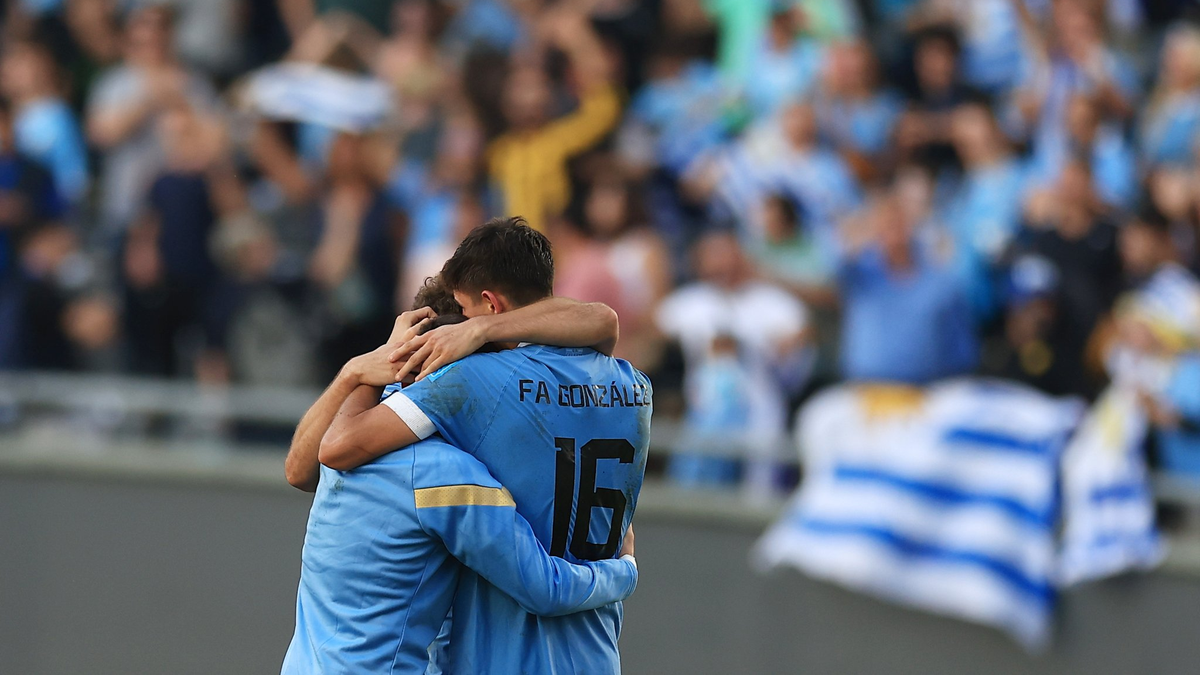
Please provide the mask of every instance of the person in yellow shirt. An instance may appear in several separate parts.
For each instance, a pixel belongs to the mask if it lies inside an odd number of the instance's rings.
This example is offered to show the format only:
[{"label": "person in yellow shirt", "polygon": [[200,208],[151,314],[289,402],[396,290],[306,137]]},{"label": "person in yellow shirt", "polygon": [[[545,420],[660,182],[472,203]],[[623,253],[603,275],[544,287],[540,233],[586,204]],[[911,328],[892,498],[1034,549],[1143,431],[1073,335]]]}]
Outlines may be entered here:
[{"label": "person in yellow shirt", "polygon": [[566,161],[595,145],[616,125],[621,113],[621,100],[611,76],[603,48],[584,15],[564,11],[550,16],[541,27],[547,42],[566,53],[579,88],[579,104],[575,111],[556,119],[548,119],[551,91],[547,77],[539,66],[518,65],[510,72],[504,87],[502,105],[508,127],[488,148],[487,159],[490,176],[502,195],[504,214],[524,216],[532,228],[545,232],[547,219],[563,212],[570,199],[570,183]]}]

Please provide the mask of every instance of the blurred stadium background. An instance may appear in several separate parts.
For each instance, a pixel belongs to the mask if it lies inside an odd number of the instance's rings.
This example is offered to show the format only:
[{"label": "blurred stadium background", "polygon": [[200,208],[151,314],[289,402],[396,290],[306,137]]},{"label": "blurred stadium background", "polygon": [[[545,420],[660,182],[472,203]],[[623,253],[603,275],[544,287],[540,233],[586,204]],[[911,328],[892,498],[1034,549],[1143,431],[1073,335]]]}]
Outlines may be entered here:
[{"label": "blurred stadium background", "polygon": [[[522,214],[555,242],[559,294],[611,304],[621,316],[621,355],[652,376],[656,397],[654,448],[637,517],[641,587],[627,605],[622,647],[627,673],[1190,673],[1200,664],[1200,291],[1200,6],[1178,0],[7,0],[0,40],[0,673],[253,673],[277,670],[293,626],[295,585],[309,497],[285,485],[281,460],[295,422],[342,362],[379,344],[424,277],[435,273],[465,232],[492,215]],[[796,421],[816,395],[882,384],[912,394],[949,379],[987,377],[1091,404],[1107,390],[1130,393],[1126,418],[1141,425],[1116,480],[1151,486],[1148,506],[1170,549],[1146,571],[1067,588],[1060,596],[1048,648],[1032,654],[998,631],[893,605],[788,570],[756,572],[750,553],[823,448],[804,447]]]}]

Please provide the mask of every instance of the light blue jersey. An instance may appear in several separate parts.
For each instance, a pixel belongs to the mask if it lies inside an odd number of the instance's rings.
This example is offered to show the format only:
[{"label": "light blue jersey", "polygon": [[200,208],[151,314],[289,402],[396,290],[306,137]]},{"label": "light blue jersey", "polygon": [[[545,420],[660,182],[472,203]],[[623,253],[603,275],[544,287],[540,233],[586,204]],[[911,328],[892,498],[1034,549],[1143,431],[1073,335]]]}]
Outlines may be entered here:
[{"label": "light blue jersey", "polygon": [[[498,353],[474,355],[446,367],[385,400],[420,438],[438,433],[479,460],[511,491],[519,511],[551,554],[573,561],[603,560],[616,556],[633,515],[643,478],[649,438],[652,392],[648,379],[626,362],[590,350],[540,346],[524,346]],[[621,671],[617,643],[623,618],[620,603],[565,617],[542,618],[529,614],[497,587],[465,570],[455,599],[448,672],[457,674],[558,673],[604,675]]]},{"label": "light blue jersey", "polygon": [[429,439],[346,473],[323,467],[308,522],[298,594],[296,629],[282,666],[283,673],[424,673],[430,660],[428,652],[450,608],[464,564],[511,595],[511,601],[537,613],[551,615],[596,608],[628,597],[636,584],[636,566],[626,559],[574,565],[548,555],[524,519],[517,514],[512,497],[479,461],[439,439]]}]

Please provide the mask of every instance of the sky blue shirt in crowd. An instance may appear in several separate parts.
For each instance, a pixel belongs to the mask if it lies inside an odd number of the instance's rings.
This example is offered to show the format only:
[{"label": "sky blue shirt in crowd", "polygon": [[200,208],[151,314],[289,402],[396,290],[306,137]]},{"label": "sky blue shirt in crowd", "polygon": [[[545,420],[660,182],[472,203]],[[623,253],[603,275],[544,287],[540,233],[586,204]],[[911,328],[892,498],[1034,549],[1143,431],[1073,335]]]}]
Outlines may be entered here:
[{"label": "sky blue shirt in crowd", "polygon": [[988,166],[969,169],[964,173],[961,184],[949,203],[945,219],[957,245],[967,247],[976,254],[988,260],[995,260],[1003,251],[1020,224],[1022,195],[1026,184],[1025,173],[1017,159],[1005,159]]},{"label": "sky blue shirt in crowd", "polygon": [[1123,208],[1131,208],[1138,192],[1137,156],[1121,129],[1107,124],[1099,127],[1090,148],[1074,150],[1072,141],[1066,135],[1054,138],[1054,142],[1040,145],[1036,148],[1031,163],[1029,181],[1032,186],[1043,186],[1053,185],[1058,181],[1062,170],[1073,151],[1084,152],[1093,176],[1093,186],[1100,198],[1108,204]]},{"label": "sky blue shirt in crowd", "polygon": [[[436,432],[481,461],[511,492],[521,513],[550,553],[574,561],[597,560],[614,557],[632,518],[643,478],[648,447],[652,392],[648,379],[624,361],[591,350],[529,345],[497,353],[474,355],[446,367],[384,400],[420,438]],[[622,619],[621,603],[567,616],[551,618],[533,616],[485,579],[464,569],[455,600],[449,652],[449,673],[583,673],[605,675],[621,671],[617,645]]]},{"label": "sky blue shirt in crowd", "polygon": [[1178,364],[1174,369],[1164,396],[1168,404],[1180,417],[1182,421],[1179,427],[1171,429],[1157,429],[1156,434],[1164,468],[1173,473],[1200,477],[1200,354],[1193,352],[1180,357]]},{"label": "sky blue shirt in crowd", "polygon": [[881,90],[868,97],[847,103],[836,99],[818,97],[814,103],[821,135],[839,148],[847,148],[866,155],[876,155],[886,150],[890,141],[893,127],[904,107],[903,102],[891,92]]},{"label": "sky blue shirt in crowd", "polygon": [[754,226],[758,224],[748,215],[759,212],[767,195],[774,193],[790,198],[802,208],[803,224],[822,246],[829,246],[836,237],[835,224],[862,202],[859,187],[850,169],[837,153],[818,147],[802,151],[787,149],[764,155],[759,144],[743,140],[722,149],[715,157],[720,178],[715,190],[715,202],[738,223],[741,232],[754,246],[762,243],[763,233]]},{"label": "sky blue shirt in crowd", "polygon": [[527,31],[519,15],[504,0],[469,0],[465,2],[460,2],[454,18],[446,32],[446,41],[464,51],[473,45],[480,44],[506,52],[527,39]]},{"label": "sky blue shirt in crowd", "polygon": [[970,306],[953,271],[917,254],[915,268],[903,274],[892,273],[878,248],[871,248],[843,262],[839,274],[843,304],[842,355],[844,374],[849,380],[878,380],[922,384],[944,377],[968,373],[974,365],[978,349]]},{"label": "sky blue shirt in crowd", "polygon": [[716,66],[702,61],[691,61],[675,77],[656,79],[647,82],[631,101],[627,117],[633,125],[642,125],[651,131],[654,137],[653,162],[675,173],[682,173],[700,156],[723,141],[725,136],[721,118],[726,97],[726,91]]},{"label": "sky blue shirt in crowd", "polygon": [[802,206],[810,227],[821,236],[834,232],[838,221],[861,204],[862,199],[860,187],[852,171],[839,154],[822,148],[815,148],[810,151],[789,153],[774,168],[773,174],[769,180],[770,188],[794,199]]},{"label": "sky blue shirt in crowd", "polygon": [[81,131],[73,113],[65,102],[57,99],[45,98],[19,108],[14,116],[14,135],[17,148],[23,153],[41,163],[51,175],[59,194],[69,202],[76,203],[83,198],[88,186],[87,152]]},{"label": "sky blue shirt in crowd", "polygon": [[823,48],[813,39],[798,39],[787,49],[781,52],[772,49],[768,39],[764,38],[758,46],[751,58],[751,67],[754,77],[748,79],[745,85],[745,96],[754,114],[759,117],[766,117],[773,114],[788,101],[800,99],[809,94],[813,87],[820,71],[825,54]]},{"label": "sky blue shirt in crowd", "polygon": [[431,179],[429,167],[417,162],[407,161],[401,163],[393,170],[387,190],[392,203],[409,214],[410,223],[406,249],[411,252],[454,244],[453,237],[459,196],[453,189],[440,187]]},{"label": "sky blue shirt in crowd", "polygon": [[996,94],[1005,93],[1016,85],[1029,60],[1030,47],[1024,36],[1018,11],[1009,0],[974,0],[969,13],[974,17],[974,24],[966,27],[963,37],[962,69],[966,81],[977,88]]},{"label": "sky blue shirt in crowd", "polygon": [[1188,94],[1170,97],[1160,102],[1153,102],[1144,112],[1144,118],[1141,130],[1140,145],[1144,161],[1152,165],[1166,164],[1187,166],[1193,162],[1195,150],[1195,139],[1200,129],[1200,91],[1194,91]]},{"label": "sky blue shirt in crowd", "polygon": [[443,624],[465,563],[509,594],[508,601],[542,614],[559,614],[599,607],[628,597],[636,583],[636,567],[629,560],[606,560],[577,566],[549,556],[536,539],[527,521],[517,514],[511,496],[478,460],[439,439],[429,439],[392,453],[350,472],[341,472],[322,466],[320,481],[309,516],[297,602],[296,629],[283,664],[282,673],[425,673],[429,660],[428,650]]},{"label": "sky blue shirt in crowd", "polygon": [[[1096,85],[1094,78],[1072,61],[1064,57],[1055,57],[1044,70],[1031,64],[1023,75],[1026,86],[1038,88],[1046,77],[1044,98],[1032,137],[1033,147],[1060,147],[1067,143],[1066,114],[1071,98],[1077,95],[1096,95]],[[1131,103],[1137,104],[1139,89],[1136,72],[1124,58],[1113,52],[1106,51],[1100,55],[1100,64],[1118,93]]]}]

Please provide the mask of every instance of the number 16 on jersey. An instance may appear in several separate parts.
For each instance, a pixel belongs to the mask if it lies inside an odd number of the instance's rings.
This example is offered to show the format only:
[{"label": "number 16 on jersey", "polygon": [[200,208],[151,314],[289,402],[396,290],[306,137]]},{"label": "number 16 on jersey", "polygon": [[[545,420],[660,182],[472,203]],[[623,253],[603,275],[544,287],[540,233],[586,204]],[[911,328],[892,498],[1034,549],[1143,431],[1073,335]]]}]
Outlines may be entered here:
[{"label": "number 16 on jersey", "polygon": [[[625,464],[633,462],[635,450],[632,444],[624,439],[592,439],[577,449],[577,439],[557,437],[555,441],[555,490],[551,555],[562,557],[569,548],[571,554],[580,560],[598,560],[612,558],[619,547],[624,516],[627,505],[626,495],[618,489],[596,487],[597,465],[599,460],[614,460]],[[589,538],[592,513],[597,507],[611,510],[611,522],[606,541],[594,544]],[[578,484],[575,476],[578,453]],[[572,518],[572,503],[576,506]]]}]

